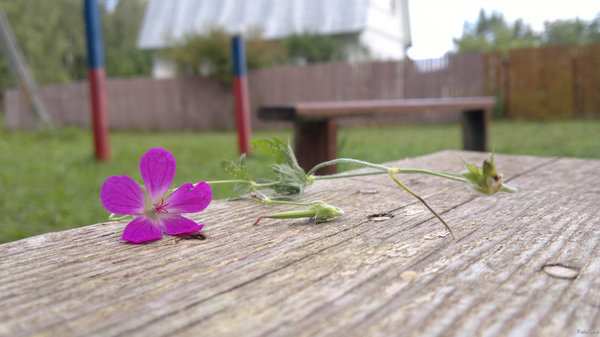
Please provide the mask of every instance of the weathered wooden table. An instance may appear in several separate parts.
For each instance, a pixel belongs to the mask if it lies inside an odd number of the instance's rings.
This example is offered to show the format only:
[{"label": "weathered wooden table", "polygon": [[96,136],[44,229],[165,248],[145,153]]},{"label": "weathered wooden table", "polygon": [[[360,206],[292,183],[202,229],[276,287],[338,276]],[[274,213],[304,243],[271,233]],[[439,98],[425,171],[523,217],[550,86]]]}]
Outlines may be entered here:
[{"label": "weathered wooden table", "polygon": [[[260,215],[284,209],[248,201],[214,201],[208,209],[191,217],[206,223],[204,240],[169,237],[142,246],[120,242],[124,222],[110,222],[25,239],[0,246],[0,336],[83,336],[242,336],[271,335],[402,336],[469,335],[502,336],[508,335],[563,336],[600,331],[600,160],[497,155],[496,164],[509,183],[521,190],[516,194],[499,194],[489,197],[473,194],[458,183],[429,176],[405,175],[400,177],[438,210],[458,235],[453,241],[437,220],[409,195],[390,183],[385,175],[317,182],[307,190],[303,200],[322,199],[345,209],[346,215],[328,223],[312,224],[300,219],[282,220],[265,219],[258,227],[250,225]],[[486,155],[473,152],[447,151],[394,163],[397,167],[415,167],[457,172],[463,168],[460,158],[479,163]]]}]

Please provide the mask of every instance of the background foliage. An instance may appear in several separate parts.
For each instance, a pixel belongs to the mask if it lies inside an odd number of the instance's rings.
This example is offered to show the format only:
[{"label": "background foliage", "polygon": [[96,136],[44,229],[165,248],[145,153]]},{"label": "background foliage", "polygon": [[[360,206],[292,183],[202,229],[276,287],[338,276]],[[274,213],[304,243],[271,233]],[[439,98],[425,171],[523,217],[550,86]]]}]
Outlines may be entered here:
[{"label": "background foliage", "polygon": [[[85,79],[87,75],[87,57],[82,0],[54,0],[50,1],[28,0],[0,0],[0,4],[4,10],[11,25],[18,42],[35,78],[40,84],[55,83],[65,83]],[[150,52],[138,50],[136,46],[138,33],[144,13],[145,0],[118,1],[114,8],[107,8],[107,3],[100,0],[103,38],[105,49],[105,59],[107,76],[113,77],[150,75]],[[3,53],[0,57],[0,91],[15,84],[9,71],[6,60]]]},{"label": "background foliage", "polygon": [[600,43],[600,12],[594,20],[589,22],[578,19],[550,21],[544,22],[544,31],[540,33],[534,32],[531,27],[521,19],[511,23],[506,21],[502,13],[492,12],[489,16],[481,9],[476,23],[465,23],[462,37],[453,40],[457,52],[486,52],[493,51],[506,52],[511,49],[530,47],[564,45],[580,45],[594,43]]},{"label": "background foliage", "polygon": [[[202,75],[215,77],[221,82],[228,85],[231,83],[232,77],[231,37],[225,30],[217,28],[204,35],[189,35],[173,48],[161,50],[162,57],[173,60],[176,64],[180,73],[187,75]],[[254,69],[284,63],[286,55],[281,45],[275,42],[261,40],[259,32],[251,32],[246,40],[246,56],[248,69]]]},{"label": "background foliage", "polygon": [[[311,33],[294,34],[282,40],[277,41],[269,40],[262,40],[260,30],[252,30],[246,39],[246,53],[248,69],[253,69],[286,64],[305,64],[334,61],[348,61],[350,52],[342,40],[329,36],[323,36]],[[174,43],[174,48],[165,49],[161,51],[162,57],[173,60],[176,64],[179,72],[186,75],[192,75],[196,74],[215,77],[221,82],[227,85],[231,84],[232,72],[231,37],[223,28],[216,28],[205,34],[195,34],[186,36],[180,43]],[[361,47],[362,58],[367,59],[369,54],[366,47]]]}]

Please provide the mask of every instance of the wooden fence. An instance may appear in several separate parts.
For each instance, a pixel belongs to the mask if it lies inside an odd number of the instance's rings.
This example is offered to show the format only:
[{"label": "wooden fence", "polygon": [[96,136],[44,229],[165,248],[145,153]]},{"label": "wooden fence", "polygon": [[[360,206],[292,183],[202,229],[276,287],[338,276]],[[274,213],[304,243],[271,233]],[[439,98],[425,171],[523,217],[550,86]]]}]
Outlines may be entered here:
[{"label": "wooden fence", "polygon": [[[307,101],[412,98],[419,97],[441,97],[474,96],[483,94],[483,59],[481,54],[464,54],[431,60],[357,63],[331,63],[302,66],[286,66],[251,71],[248,76],[253,128],[265,128],[275,125],[259,121],[256,117],[257,108],[262,105]],[[119,79],[108,79],[107,84],[110,125],[112,129],[147,130],[171,130],[192,129],[199,130],[232,129],[235,125],[232,94],[230,89],[210,79],[201,77],[188,77],[163,80],[147,78]],[[87,126],[90,122],[90,108],[88,86],[86,82],[44,87],[41,91],[52,119],[61,126],[70,125]],[[6,126],[11,129],[32,128],[34,123],[18,90],[8,90],[5,95]],[[390,117],[365,120],[358,119],[353,122],[385,123],[390,122]],[[432,119],[441,117],[424,115],[419,118]]]},{"label": "wooden fence", "polygon": [[600,44],[581,46],[568,46],[518,49],[510,51],[507,56],[496,54],[488,54],[484,56],[484,60],[486,72],[486,91],[491,94],[496,93],[503,99],[507,115],[514,119],[523,119],[540,120],[574,118],[600,118]]},{"label": "wooden fence", "polygon": [[[110,127],[114,129],[145,130],[176,130],[195,129],[200,130],[231,129],[234,124],[233,115],[224,112],[233,110],[233,98],[230,90],[210,79],[198,77],[155,80],[149,78],[111,79],[107,81],[107,90]],[[91,114],[88,82],[44,87],[40,90],[52,120],[60,126],[74,125],[79,126],[89,126]],[[9,129],[32,128],[35,124],[23,97],[18,90],[8,90],[4,96],[6,125]]]},{"label": "wooden fence", "polygon": [[[500,98],[500,107],[509,117],[517,119],[550,119],[592,117],[600,117],[600,45],[521,49],[511,51],[505,56],[494,54],[460,54],[432,60],[355,63],[330,63],[301,66],[286,66],[250,71],[248,76],[253,129],[267,128],[277,124],[261,122],[255,117],[258,106],[306,101],[386,99],[496,95]],[[233,97],[230,89],[211,79],[200,77],[189,77],[161,80],[148,78],[112,79],[107,80],[110,125],[112,129],[147,130],[210,130],[231,129],[235,128]],[[41,91],[53,121],[62,126],[69,125],[88,126],[90,122],[90,106],[87,82],[43,87]],[[9,129],[32,128],[35,124],[18,90],[8,90],[4,96],[6,124]],[[348,120],[344,123],[387,123],[399,121],[398,117],[387,117]],[[451,114],[447,116],[431,115],[410,116],[420,121],[456,118]]]}]

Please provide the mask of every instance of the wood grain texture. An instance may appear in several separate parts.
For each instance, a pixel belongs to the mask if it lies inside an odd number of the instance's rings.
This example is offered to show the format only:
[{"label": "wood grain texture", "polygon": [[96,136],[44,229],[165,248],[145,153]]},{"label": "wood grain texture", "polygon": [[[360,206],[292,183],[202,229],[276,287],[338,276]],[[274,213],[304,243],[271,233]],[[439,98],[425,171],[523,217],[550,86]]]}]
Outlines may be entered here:
[{"label": "wood grain texture", "polygon": [[[340,336],[449,336],[462,335],[503,336],[577,336],[577,330],[600,331],[600,185],[600,160],[497,155],[496,164],[510,184],[519,188],[519,193],[486,197],[473,194],[458,183],[420,175],[404,175],[399,178],[425,198],[453,228],[458,238],[454,242],[435,218],[425,208],[382,175],[314,183],[302,200],[324,200],[346,210],[345,216],[324,224],[313,224],[301,219],[278,220],[266,219],[258,226],[250,226],[259,215],[288,208],[262,205],[249,200],[213,202],[206,211],[191,216],[205,225],[206,240],[166,237],[150,244],[134,245],[119,241],[125,222],[108,222],[57,233],[52,233],[0,245],[0,335],[13,336],[263,336]],[[460,151],[446,151],[392,163],[398,167],[461,171],[461,158],[473,162],[483,161],[485,154]],[[564,267],[576,277],[556,277]]]}]

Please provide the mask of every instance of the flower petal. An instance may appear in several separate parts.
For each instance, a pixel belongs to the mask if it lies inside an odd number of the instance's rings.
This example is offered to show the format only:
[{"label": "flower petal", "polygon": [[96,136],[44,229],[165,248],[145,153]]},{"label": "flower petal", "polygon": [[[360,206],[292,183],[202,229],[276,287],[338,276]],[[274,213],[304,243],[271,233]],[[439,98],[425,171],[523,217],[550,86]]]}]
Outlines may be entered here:
[{"label": "flower petal", "polygon": [[162,214],[157,218],[160,222],[162,229],[166,234],[171,235],[176,235],[186,233],[196,232],[202,229],[204,225],[202,224],[200,225],[195,222],[194,221],[179,215],[173,214]]},{"label": "flower petal", "polygon": [[153,203],[158,202],[169,189],[175,175],[176,165],[173,155],[165,149],[161,148],[152,148],[144,154],[140,161],[140,170],[149,199]]},{"label": "flower petal", "polygon": [[103,184],[101,192],[101,200],[103,205],[109,212],[122,215],[134,215],[144,213],[146,197],[139,185],[131,178],[125,175],[120,176],[111,176]]},{"label": "flower petal", "polygon": [[159,222],[157,221],[153,221],[148,217],[144,215],[136,218],[128,224],[125,228],[122,236],[122,240],[123,240],[135,243],[140,243],[155,240],[162,238],[162,234]]},{"label": "flower petal", "polygon": [[188,213],[199,212],[203,210],[208,206],[212,199],[212,191],[209,185],[203,181],[195,185],[188,183],[183,185],[169,195],[166,201],[169,205],[165,209],[170,213]]}]

